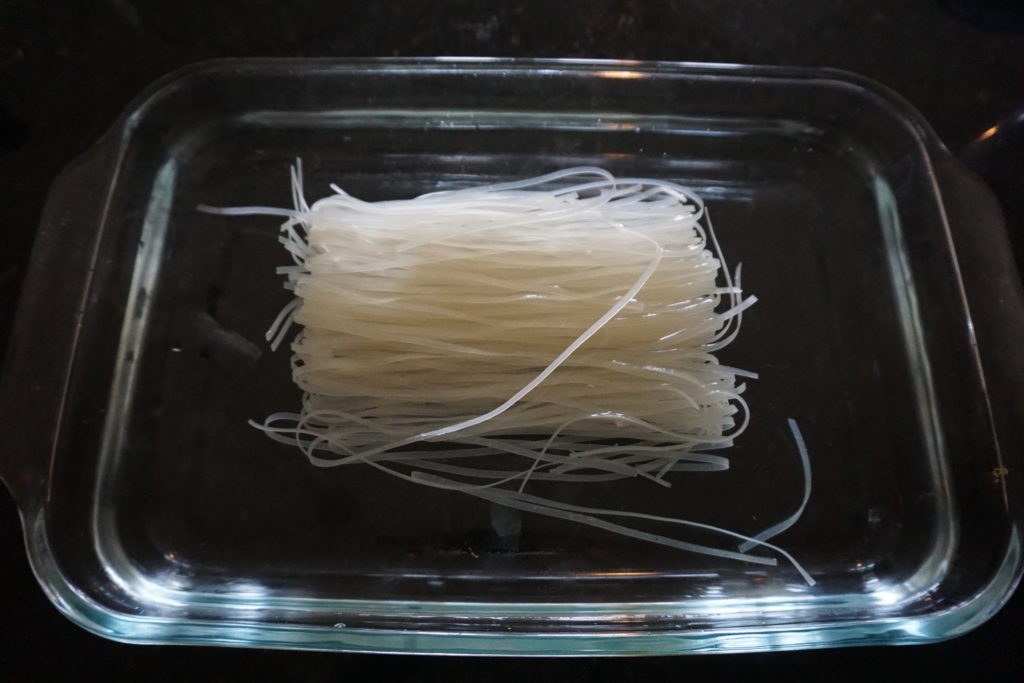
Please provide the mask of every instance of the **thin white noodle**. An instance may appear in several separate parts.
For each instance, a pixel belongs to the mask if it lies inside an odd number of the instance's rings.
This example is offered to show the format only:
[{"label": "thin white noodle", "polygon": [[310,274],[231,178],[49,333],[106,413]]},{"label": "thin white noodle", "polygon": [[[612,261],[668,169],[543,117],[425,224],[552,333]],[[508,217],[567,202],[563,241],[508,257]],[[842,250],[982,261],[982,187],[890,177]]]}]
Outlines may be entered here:
[{"label": "thin white noodle", "polygon": [[800,458],[804,485],[801,503],[794,513],[778,523],[767,528],[739,546],[740,552],[745,552],[756,545],[755,541],[763,541],[775,537],[793,526],[801,517],[809,501],[812,489],[810,460],[804,439],[797,423],[794,419],[790,418],[787,421]]}]

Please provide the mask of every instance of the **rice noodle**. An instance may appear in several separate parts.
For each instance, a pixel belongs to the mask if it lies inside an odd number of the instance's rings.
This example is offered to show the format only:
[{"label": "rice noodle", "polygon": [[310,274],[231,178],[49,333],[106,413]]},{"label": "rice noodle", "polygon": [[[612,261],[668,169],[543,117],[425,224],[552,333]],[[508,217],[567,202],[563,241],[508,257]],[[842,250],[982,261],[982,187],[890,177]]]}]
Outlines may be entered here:
[{"label": "rice noodle", "polygon": [[[518,181],[425,194],[412,199],[364,202],[331,185],[335,194],[307,205],[300,162],[291,171],[294,210],[247,207],[205,210],[234,215],[261,213],[285,216],[279,240],[295,264],[276,269],[296,296],[272,322],[266,336],[274,349],[285,342],[293,325],[302,327],[291,343],[293,378],[304,394],[300,413],[277,413],[254,425],[275,440],[299,446],[313,465],[324,467],[365,464],[418,484],[458,491],[496,503],[706,555],[772,565],[775,559],[747,553],[758,545],[782,554],[810,585],[814,581],[790,555],[765,541],[795,523],[807,503],[811,485],[805,446],[792,423],[804,467],[806,490],[796,514],[752,538],[696,522],[575,506],[524,493],[530,480],[582,485],[639,477],[667,487],[669,472],[727,470],[728,459],[704,451],[729,447],[746,428],[749,418],[742,380],[757,374],[720,364],[714,354],[737,337],[744,313],[757,299],[742,294],[740,267],[732,274],[726,267],[705,206],[695,192],[666,180],[615,177],[601,168],[579,167]],[[744,540],[737,552],[685,542],[603,520],[608,514],[687,525]]]}]

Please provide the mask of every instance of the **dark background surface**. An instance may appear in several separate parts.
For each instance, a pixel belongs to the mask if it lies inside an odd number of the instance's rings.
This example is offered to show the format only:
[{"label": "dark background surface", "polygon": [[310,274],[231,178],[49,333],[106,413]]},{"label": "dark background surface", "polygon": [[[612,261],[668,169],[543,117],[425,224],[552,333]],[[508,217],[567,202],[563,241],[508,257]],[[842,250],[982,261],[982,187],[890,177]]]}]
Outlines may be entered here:
[{"label": "dark background surface", "polygon": [[[465,2],[355,3],[306,0],[207,3],[100,0],[93,2],[0,2],[0,317],[0,345],[7,339],[36,228],[51,179],[112,124],[129,100],[154,79],[181,65],[219,56],[403,56],[458,55],[619,58],[829,66],[858,72],[890,86],[921,110],[953,153],[963,153],[1001,195],[1011,230],[1021,232],[1024,146],[1019,132],[1024,109],[1024,3],[1020,0],[890,0],[880,3],[833,0],[709,0],[630,2]],[[676,677],[790,679],[822,675],[834,680],[956,680],[1007,681],[1024,679],[1021,628],[1024,623],[1024,600],[1020,592],[1000,614],[974,632],[948,643],[902,648],[870,648],[770,654],[635,659],[513,660],[302,653],[119,645],[88,634],[58,615],[36,584],[26,562],[16,508],[4,491],[0,504],[0,680],[76,680],[112,676],[151,681],[300,677],[305,680],[485,681],[614,679],[624,682]],[[983,132],[1003,120],[997,143],[970,146]]]}]

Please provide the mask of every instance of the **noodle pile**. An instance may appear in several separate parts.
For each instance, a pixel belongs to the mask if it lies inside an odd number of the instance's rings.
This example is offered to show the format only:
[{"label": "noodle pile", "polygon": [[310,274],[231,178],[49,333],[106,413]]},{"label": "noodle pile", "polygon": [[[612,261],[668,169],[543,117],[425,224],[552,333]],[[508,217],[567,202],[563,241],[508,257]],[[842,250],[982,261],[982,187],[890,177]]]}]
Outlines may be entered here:
[{"label": "noodle pile", "polygon": [[[277,269],[296,296],[267,332],[274,349],[285,341],[293,323],[303,327],[291,343],[293,380],[304,392],[301,413],[275,413],[256,426],[277,440],[299,446],[315,466],[330,467],[364,463],[416,483],[465,493],[510,507],[587,524],[661,544],[759,564],[775,564],[775,559],[744,552],[757,544],[789,555],[766,542],[694,522],[569,505],[524,493],[529,480],[584,483],[639,477],[667,487],[670,472],[727,470],[729,460],[713,451],[729,447],[748,424],[742,380],[756,375],[720,364],[714,354],[736,338],[744,312],[756,299],[742,296],[739,268],[734,275],[725,268],[702,201],[692,191],[668,181],[615,177],[600,168],[573,168],[527,180],[427,194],[408,200],[364,202],[333,186],[334,194],[308,206],[303,196],[300,165],[292,170],[295,210],[223,209],[222,213],[274,212],[287,216],[279,237],[295,264]],[[679,541],[607,521],[608,516],[631,517],[707,529],[748,542],[737,552]]]}]

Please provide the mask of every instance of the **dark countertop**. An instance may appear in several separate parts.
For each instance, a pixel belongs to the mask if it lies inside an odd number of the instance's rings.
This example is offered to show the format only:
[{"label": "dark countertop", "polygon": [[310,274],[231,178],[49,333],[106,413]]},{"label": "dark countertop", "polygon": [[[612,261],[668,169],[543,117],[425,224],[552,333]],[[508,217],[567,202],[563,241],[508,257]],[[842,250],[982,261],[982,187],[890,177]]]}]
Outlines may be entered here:
[{"label": "dark countertop", "polygon": [[[135,94],[156,78],[184,64],[224,56],[394,56],[461,55],[618,58],[825,66],[852,70],[890,86],[919,109],[954,153],[1024,106],[1024,3],[1019,0],[966,1],[896,0],[876,4],[843,0],[723,2],[716,0],[557,3],[507,2],[327,3],[318,1],[223,3],[99,0],[89,3],[10,2],[0,6],[0,212],[5,237],[0,253],[0,340],[7,337],[48,186],[57,173],[101,135]],[[4,640],[0,650],[0,676],[8,680],[50,680],[120,674],[130,680],[231,679],[256,676],[278,678],[294,672],[306,680],[498,680],[532,678],[571,681],[605,677],[626,681],[674,676],[792,678],[825,674],[835,680],[1022,680],[1024,659],[1018,643],[1024,608],[1021,592],[992,620],[964,637],[942,644],[904,648],[868,648],[754,655],[604,660],[509,660],[358,655],[131,646],[107,642],[72,625],[50,605],[28,569],[15,507],[5,492],[0,497],[0,594]],[[1021,166],[1019,145],[1013,159],[979,163],[1005,202],[1011,228],[1020,228],[1020,176],[1006,176]]]}]

